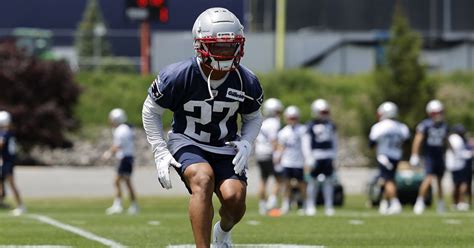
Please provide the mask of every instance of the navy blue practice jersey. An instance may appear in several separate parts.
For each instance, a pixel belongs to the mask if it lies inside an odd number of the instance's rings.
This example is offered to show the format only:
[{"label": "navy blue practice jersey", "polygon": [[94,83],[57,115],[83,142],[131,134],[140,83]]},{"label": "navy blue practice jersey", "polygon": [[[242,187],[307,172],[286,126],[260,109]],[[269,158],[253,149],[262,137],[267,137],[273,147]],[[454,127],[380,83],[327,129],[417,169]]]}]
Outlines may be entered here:
[{"label": "navy blue practice jersey", "polygon": [[149,88],[148,93],[155,103],[164,108],[169,109],[174,113],[172,126],[173,132],[183,134],[198,142],[214,146],[222,146],[226,141],[237,140],[237,119],[238,114],[249,114],[259,110],[263,100],[263,92],[257,77],[249,70],[241,65],[235,70],[230,72],[225,81],[212,91],[213,97],[212,101],[208,87],[208,83],[201,72],[196,58],[191,58],[181,62],[170,65],[162,70]]},{"label": "navy blue practice jersey", "polygon": [[445,150],[445,146],[448,133],[448,125],[444,121],[435,123],[430,119],[426,119],[419,123],[416,129],[418,133],[419,132],[423,133],[424,137],[423,146],[423,151],[424,155],[428,156],[441,157],[444,155]]},{"label": "navy blue practice jersey", "polygon": [[318,149],[335,149],[336,131],[336,127],[334,123],[329,120],[311,120],[307,125],[307,131],[311,138],[311,150]]},{"label": "navy blue practice jersey", "polygon": [[15,157],[16,153],[16,146],[15,139],[12,133],[8,131],[0,131],[0,140],[3,145],[1,148],[1,157],[4,162],[5,163],[9,161],[13,161]]}]

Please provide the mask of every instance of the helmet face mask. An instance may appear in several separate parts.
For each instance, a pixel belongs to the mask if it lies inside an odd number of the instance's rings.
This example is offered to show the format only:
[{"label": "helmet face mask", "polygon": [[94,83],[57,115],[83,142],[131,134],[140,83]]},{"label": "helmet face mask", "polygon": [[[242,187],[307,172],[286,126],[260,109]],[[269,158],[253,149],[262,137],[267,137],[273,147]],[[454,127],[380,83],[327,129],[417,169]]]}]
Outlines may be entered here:
[{"label": "helmet face mask", "polygon": [[244,45],[245,39],[243,31],[243,27],[237,17],[232,13],[226,9],[222,8],[212,8],[203,12],[196,20],[193,27],[193,32],[194,48],[198,57],[205,66],[212,70],[223,71],[230,71],[237,68],[244,53]]}]

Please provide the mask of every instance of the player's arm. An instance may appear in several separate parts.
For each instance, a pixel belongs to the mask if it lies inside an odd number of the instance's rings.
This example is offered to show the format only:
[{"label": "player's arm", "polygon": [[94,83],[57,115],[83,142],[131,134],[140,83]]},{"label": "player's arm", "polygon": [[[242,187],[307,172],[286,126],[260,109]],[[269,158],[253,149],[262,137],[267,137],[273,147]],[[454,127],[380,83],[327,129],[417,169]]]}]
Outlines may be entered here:
[{"label": "player's arm", "polygon": [[172,166],[180,167],[180,165],[173,157],[167,148],[167,144],[165,140],[163,129],[162,116],[165,109],[156,104],[149,95],[145,101],[143,106],[142,113],[142,118],[143,126],[147,136],[147,139],[151,146],[154,155],[155,163],[157,167],[158,173],[158,178],[162,186],[167,189],[171,189],[171,181],[169,175],[169,167]]},{"label": "player's arm", "polygon": [[411,156],[410,159],[410,164],[415,166],[419,164],[419,156],[422,142],[424,138],[424,136],[423,132],[419,132],[418,130],[415,135],[412,146]]}]

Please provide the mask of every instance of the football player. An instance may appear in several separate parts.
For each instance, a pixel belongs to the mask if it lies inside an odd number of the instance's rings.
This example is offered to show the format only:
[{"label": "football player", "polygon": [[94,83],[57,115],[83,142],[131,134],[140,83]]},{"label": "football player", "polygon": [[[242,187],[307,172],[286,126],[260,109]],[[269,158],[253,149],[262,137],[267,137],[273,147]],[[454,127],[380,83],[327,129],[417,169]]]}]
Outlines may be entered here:
[{"label": "football player", "polygon": [[[281,101],[275,98],[270,98],[263,103],[263,114],[265,118],[262,124],[260,132],[255,141],[255,157],[260,170],[260,181],[258,194],[259,198],[259,213],[262,215],[266,215],[268,210],[276,207],[279,188],[279,182],[281,181],[281,177],[276,174],[273,162],[273,155],[276,148],[278,131],[280,130],[280,115],[283,109]],[[274,176],[276,181],[274,189],[271,195],[267,198],[266,189],[269,176]]]},{"label": "football player", "polygon": [[444,119],[444,111],[443,104],[438,100],[431,100],[426,107],[426,112],[429,117],[417,125],[416,132],[413,142],[411,156],[409,161],[412,166],[419,166],[421,151],[423,156],[426,176],[420,186],[417,199],[413,209],[415,214],[422,214],[425,208],[424,198],[432,182],[433,178],[436,178],[438,189],[438,193],[437,212],[442,214],[445,210],[445,206],[443,198],[442,178],[445,171],[445,165],[444,156],[446,149],[446,141],[448,133],[448,126]]},{"label": "football player", "polygon": [[129,193],[131,203],[128,209],[128,214],[137,214],[139,210],[133,185],[131,179],[133,169],[134,151],[134,133],[132,127],[126,123],[127,119],[125,111],[119,108],[116,108],[109,112],[109,121],[113,128],[113,142],[110,148],[103,154],[102,159],[108,159],[114,155],[119,160],[119,164],[117,168],[117,174],[114,181],[115,193],[115,198],[113,204],[105,211],[108,215],[121,213],[123,211],[122,202],[122,197],[121,182],[124,182]]},{"label": "football player", "polygon": [[315,204],[318,190],[316,184],[317,179],[321,179],[323,183],[323,192],[325,209],[325,213],[328,217],[334,215],[333,200],[335,179],[333,163],[337,154],[337,140],[336,127],[330,118],[330,107],[327,101],[323,99],[316,99],[311,105],[311,112],[313,119],[307,124],[306,128],[307,132],[303,140],[303,150],[305,154],[306,164],[310,169],[308,181],[306,209],[306,215],[312,216],[316,214]]},{"label": "football player", "polygon": [[296,180],[298,189],[302,196],[304,203],[306,199],[306,183],[304,180],[304,157],[302,149],[302,139],[305,133],[305,127],[299,123],[300,117],[300,112],[298,107],[294,106],[290,106],[285,109],[284,114],[285,121],[287,125],[279,131],[278,136],[277,154],[279,154],[275,162],[280,164],[283,168],[283,181],[284,189],[283,200],[281,209],[281,213],[284,214],[288,213],[290,209],[292,188],[292,180]]},{"label": "football player", "polygon": [[461,211],[468,211],[470,207],[469,201],[465,199],[468,192],[470,177],[472,174],[472,151],[470,150],[466,135],[466,130],[462,124],[457,124],[452,127],[451,133],[448,137],[448,148],[446,154],[446,167],[452,174],[452,178],[454,186],[453,191],[453,197],[454,209]]},{"label": "football player", "polygon": [[[220,220],[214,225],[213,240],[214,247],[228,247],[232,246],[230,231],[243,217],[246,209],[245,205],[247,181],[246,170],[249,156],[252,150],[252,145],[259,132],[263,119],[260,110],[263,99],[263,91],[257,78],[249,69],[239,64],[244,52],[245,39],[242,25],[236,16],[226,8],[209,8],[199,15],[194,24],[192,31],[196,56],[168,66],[161,70],[149,89],[142,111],[143,123],[148,140],[152,147],[157,168],[159,181],[164,188],[168,189],[172,187],[170,177],[170,167],[174,167],[190,192],[189,213],[196,247],[210,247],[212,221],[214,213],[212,201],[213,191],[217,196],[221,205],[219,209]],[[166,143],[163,132],[162,117],[165,108],[173,111],[173,124]],[[242,122],[239,135],[237,122],[239,114]]]},{"label": "football player", "polygon": [[406,125],[396,120],[398,113],[398,107],[392,102],[384,102],[377,108],[377,114],[379,121],[371,127],[369,138],[369,143],[371,147],[376,147],[376,158],[381,177],[384,179],[384,189],[382,198],[379,205],[379,210],[380,214],[397,214],[401,213],[402,209],[401,203],[397,197],[397,190],[395,180],[395,175],[399,161],[402,157],[402,145],[409,137],[409,130]]},{"label": "football player", "polygon": [[[5,181],[5,185],[9,186],[13,194],[16,205],[16,208],[12,210],[11,214],[15,216],[21,215],[26,212],[26,208],[23,204],[20,194],[15,182],[14,177],[14,165],[16,154],[16,147],[15,138],[11,130],[11,116],[9,112],[5,111],[0,111],[0,155],[1,175],[4,181]],[[1,185],[2,190],[2,196],[4,190],[3,185]]]}]

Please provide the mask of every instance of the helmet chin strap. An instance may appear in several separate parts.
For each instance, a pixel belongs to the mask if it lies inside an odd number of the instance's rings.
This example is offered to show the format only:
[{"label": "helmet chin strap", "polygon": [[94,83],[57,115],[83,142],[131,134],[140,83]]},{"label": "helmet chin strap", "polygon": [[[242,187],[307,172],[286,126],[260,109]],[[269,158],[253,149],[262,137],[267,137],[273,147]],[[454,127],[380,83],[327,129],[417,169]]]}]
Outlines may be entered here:
[{"label": "helmet chin strap", "polygon": [[214,98],[213,93],[212,95],[211,84],[211,75],[214,70],[215,69],[212,69],[209,74],[207,78],[207,85],[210,97],[210,98],[205,99],[204,101],[212,101]]}]

